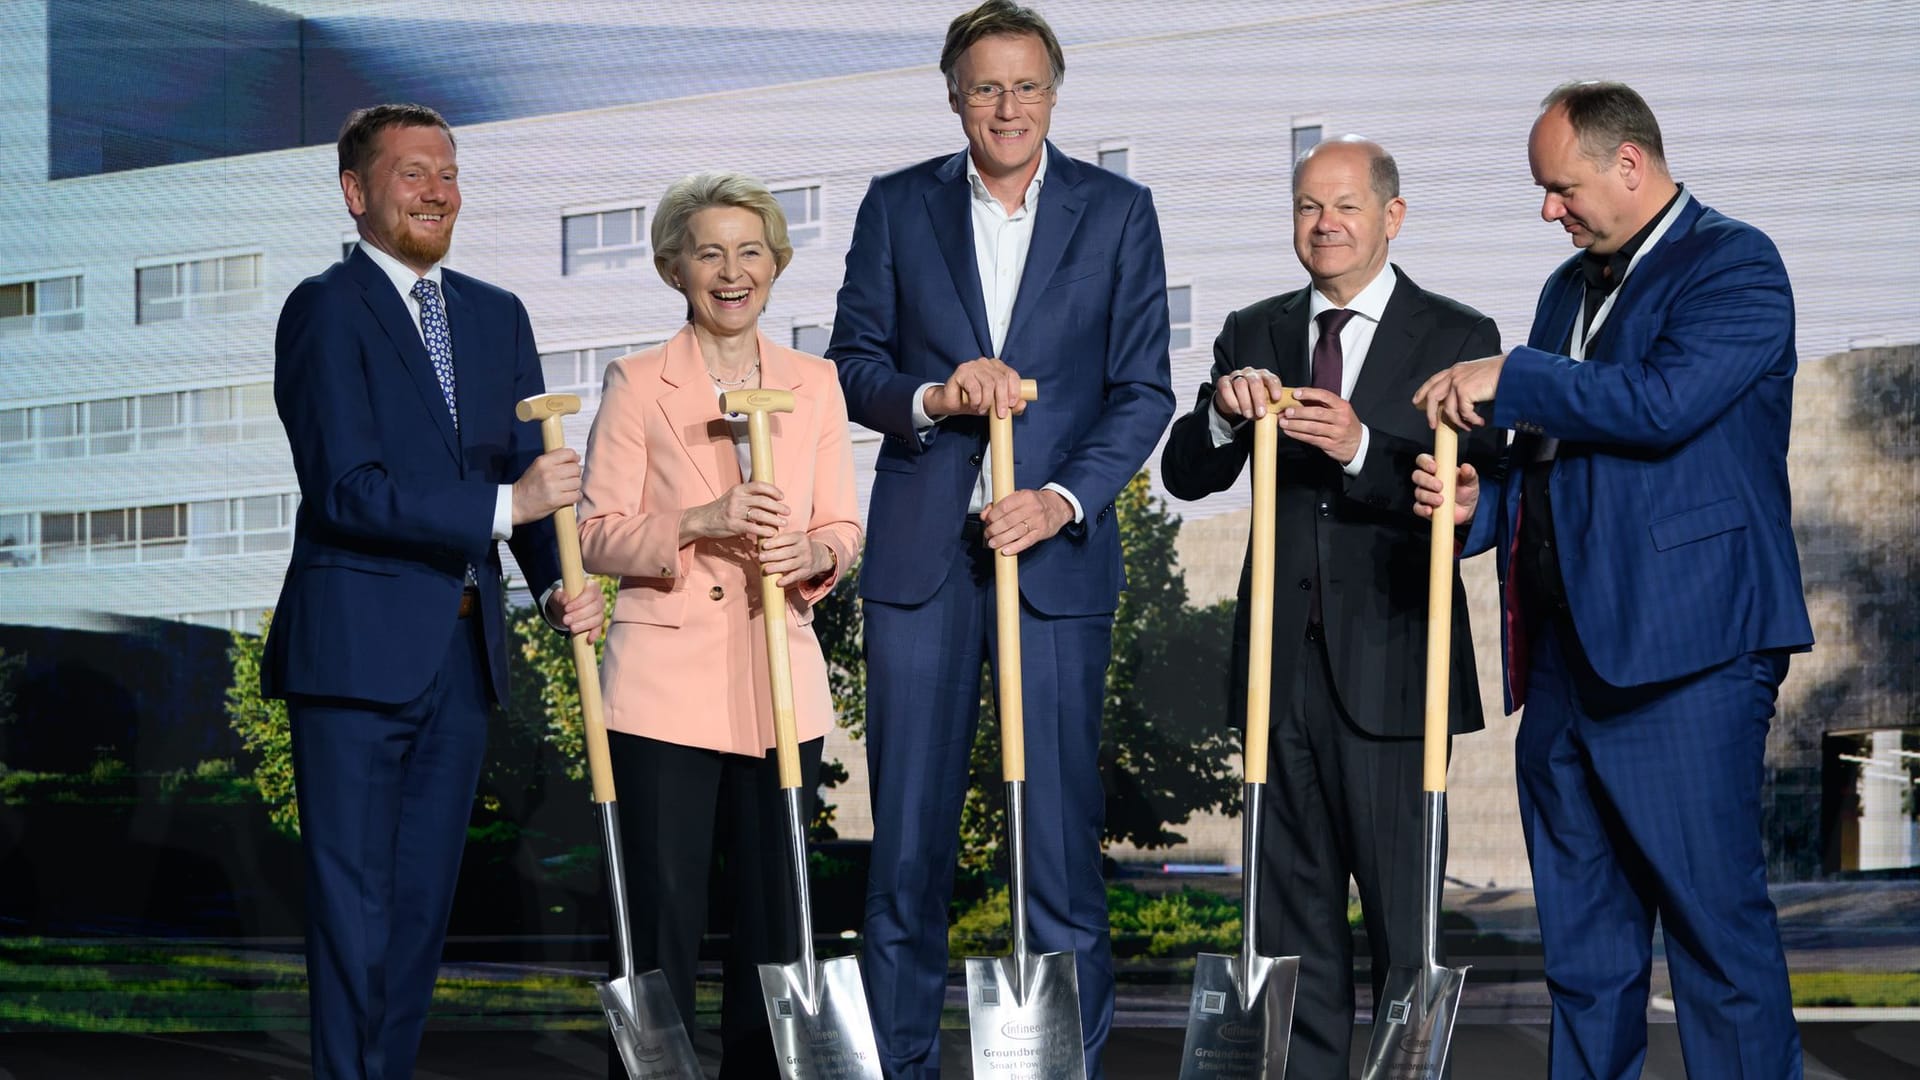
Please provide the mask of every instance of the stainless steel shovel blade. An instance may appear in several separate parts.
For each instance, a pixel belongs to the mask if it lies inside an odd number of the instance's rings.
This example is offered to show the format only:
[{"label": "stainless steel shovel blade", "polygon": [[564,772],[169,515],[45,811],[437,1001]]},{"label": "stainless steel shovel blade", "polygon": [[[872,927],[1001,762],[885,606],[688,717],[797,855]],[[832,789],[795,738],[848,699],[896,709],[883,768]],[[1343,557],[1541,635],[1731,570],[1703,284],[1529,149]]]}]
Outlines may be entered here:
[{"label": "stainless steel shovel blade", "polygon": [[1293,1008],[1298,976],[1299,957],[1254,956],[1248,980],[1241,977],[1242,957],[1203,953],[1197,958],[1193,993],[1180,1073],[1181,1080],[1216,1078],[1227,1080],[1279,1080],[1285,1073]]},{"label": "stainless steel shovel blade", "polygon": [[634,975],[620,832],[615,802],[605,801],[597,804],[607,860],[614,944],[620,975],[595,984],[612,1036],[630,1080],[702,1080],[704,1075],[664,974],[656,969]]},{"label": "stainless steel shovel blade", "polygon": [[1441,864],[1446,808],[1444,791],[1426,791],[1423,806],[1425,891],[1422,902],[1423,962],[1412,965],[1395,965],[1390,971],[1381,998],[1376,1003],[1369,1051],[1362,1074],[1363,1080],[1440,1080],[1446,1061],[1468,967],[1443,967],[1438,960]]},{"label": "stainless steel shovel blade", "polygon": [[882,1073],[867,1000],[857,960],[851,956],[821,961],[811,973],[799,963],[760,965],[760,977],[781,1074],[789,1080],[813,1080],[817,1078],[880,1080]]},{"label": "stainless steel shovel blade", "polygon": [[1299,972],[1300,956],[1267,956],[1256,953],[1259,904],[1259,858],[1264,780],[1245,785],[1243,821],[1243,892],[1242,947],[1241,955],[1202,954],[1197,958],[1186,1038],[1181,1060],[1180,1080],[1281,1080],[1285,1073]]},{"label": "stainless steel shovel blade", "polygon": [[1013,949],[1010,957],[967,957],[966,968],[974,1077],[980,1080],[1084,1080],[1086,1070],[1080,1018],[1076,960],[1072,952],[1031,953],[1028,944],[1025,890],[1024,781],[1008,781],[1007,792],[1010,867],[1009,898]]},{"label": "stainless steel shovel blade", "polygon": [[628,976],[595,983],[613,1038],[630,1080],[699,1080],[703,1075],[664,976],[656,970],[635,976]]},{"label": "stainless steel shovel blade", "polygon": [[1071,953],[1057,952],[984,958],[968,957],[966,967],[974,1077],[1001,1080],[1082,1080],[1086,1074],[1080,1022],[1076,964]]}]

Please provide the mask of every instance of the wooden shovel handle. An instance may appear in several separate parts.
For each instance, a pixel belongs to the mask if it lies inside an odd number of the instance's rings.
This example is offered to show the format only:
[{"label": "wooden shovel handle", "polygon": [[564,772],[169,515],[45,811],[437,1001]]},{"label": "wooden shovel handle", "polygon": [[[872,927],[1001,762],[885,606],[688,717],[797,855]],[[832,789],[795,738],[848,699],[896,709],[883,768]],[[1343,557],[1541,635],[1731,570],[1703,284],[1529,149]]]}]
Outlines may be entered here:
[{"label": "wooden shovel handle", "polygon": [[[795,790],[802,785],[786,619],[787,599],[776,573],[762,573],[760,583],[780,787]],[[765,409],[753,409],[747,412],[752,481],[775,484],[769,414]]]},{"label": "wooden shovel handle", "polygon": [[1435,430],[1435,471],[1441,482],[1441,505],[1433,512],[1431,533],[1425,699],[1424,790],[1431,792],[1446,791],[1452,607],[1455,569],[1455,501],[1458,464],[1458,437],[1455,430],[1443,422]]},{"label": "wooden shovel handle", "polygon": [[[1024,781],[1024,730],[1020,640],[1018,556],[995,552],[997,649],[998,653],[997,690],[1004,781]],[[1014,476],[1011,416],[988,414],[993,500],[997,503],[1013,492]],[[1037,383],[1033,380],[1021,380],[1021,399],[1031,402],[1038,399]]]},{"label": "wooden shovel handle", "polygon": [[[594,649],[585,632],[570,635],[582,712],[584,735],[595,803],[616,802],[616,790],[611,768],[600,683]],[[576,510],[570,505],[559,508],[553,515],[562,573],[562,584],[567,597],[577,596],[587,583],[582,567]],[[544,449],[549,452],[564,446],[563,416],[549,414],[540,421]]]},{"label": "wooden shovel handle", "polygon": [[1268,772],[1268,742],[1270,722],[1275,562],[1275,516],[1277,453],[1277,410],[1270,409],[1253,423],[1251,559],[1244,771],[1247,784],[1265,784]]}]

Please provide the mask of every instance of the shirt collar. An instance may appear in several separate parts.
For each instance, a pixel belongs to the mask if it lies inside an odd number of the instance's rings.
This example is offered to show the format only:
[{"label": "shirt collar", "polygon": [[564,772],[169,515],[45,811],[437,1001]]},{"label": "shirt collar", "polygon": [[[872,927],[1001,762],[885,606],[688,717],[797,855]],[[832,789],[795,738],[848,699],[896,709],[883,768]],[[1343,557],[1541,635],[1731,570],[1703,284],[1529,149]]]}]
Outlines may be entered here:
[{"label": "shirt collar", "polygon": [[442,267],[440,263],[433,264],[425,274],[420,274],[389,254],[372,245],[363,238],[358,242],[359,249],[369,256],[390,280],[403,297],[410,297],[415,282],[422,278],[432,281],[439,288],[442,284]]},{"label": "shirt collar", "polygon": [[[1387,305],[1397,285],[1398,276],[1392,264],[1388,262],[1369,284],[1353,297],[1346,308],[1376,324],[1382,320]],[[1335,310],[1337,306],[1317,288],[1312,288],[1310,294],[1309,318],[1316,318],[1322,311]]]},{"label": "shirt collar", "polygon": [[[1022,206],[1023,210],[1033,206],[1047,173],[1050,149],[1044,141],[1039,165],[1027,188]],[[974,199],[997,203],[998,201],[988,190],[969,149],[966,153],[966,172]]]},{"label": "shirt collar", "polygon": [[1676,193],[1619,249],[1607,255],[1597,255],[1589,251],[1583,253],[1580,266],[1587,288],[1604,294],[1612,291],[1624,277],[1634,257],[1684,193],[1684,185],[1677,185]]}]

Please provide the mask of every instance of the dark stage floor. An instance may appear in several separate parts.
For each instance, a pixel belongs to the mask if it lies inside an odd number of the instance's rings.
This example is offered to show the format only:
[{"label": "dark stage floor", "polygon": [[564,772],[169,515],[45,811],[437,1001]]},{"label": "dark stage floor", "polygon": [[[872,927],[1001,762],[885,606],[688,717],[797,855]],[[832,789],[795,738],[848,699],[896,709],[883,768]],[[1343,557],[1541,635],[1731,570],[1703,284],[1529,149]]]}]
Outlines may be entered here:
[{"label": "dark stage floor", "polygon": [[[296,1032],[172,1035],[0,1034],[0,1080],[295,1080],[310,1077],[304,1035]],[[606,1055],[600,1034],[588,1031],[524,1031],[516,1032],[429,1032],[415,1080],[569,1080],[605,1077]],[[1920,1022],[1826,1022],[1801,1025],[1807,1056],[1806,1080],[1908,1080],[1920,1074]],[[1453,1074],[1460,1080],[1499,1080],[1545,1076],[1547,1030],[1536,1024],[1464,1024],[1457,1030]],[[1175,1028],[1116,1030],[1107,1058],[1110,1080],[1169,1080],[1175,1073],[1183,1032]],[[1681,1080],[1684,1076],[1674,1025],[1654,1024],[1644,1080]],[[965,1031],[948,1031],[943,1074],[956,1080],[969,1076]],[[1363,1053],[1367,1035],[1364,1026],[1356,1033],[1356,1046]]]}]

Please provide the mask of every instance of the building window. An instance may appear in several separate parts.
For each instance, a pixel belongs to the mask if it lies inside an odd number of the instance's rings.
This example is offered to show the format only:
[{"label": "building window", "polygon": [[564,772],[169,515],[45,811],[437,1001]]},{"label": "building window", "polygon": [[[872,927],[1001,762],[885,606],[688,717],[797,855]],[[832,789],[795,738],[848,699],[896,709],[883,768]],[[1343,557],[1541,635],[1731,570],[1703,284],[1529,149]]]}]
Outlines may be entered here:
[{"label": "building window", "polygon": [[1188,285],[1170,286],[1167,293],[1170,327],[1170,351],[1178,351],[1192,347],[1192,287]]},{"label": "building window", "polygon": [[637,264],[643,264],[649,260],[649,244],[644,230],[645,220],[644,205],[563,215],[563,275],[619,270]]},{"label": "building window", "polygon": [[1124,145],[1102,146],[1098,151],[1097,164],[1104,169],[1125,176],[1130,175],[1130,147]]},{"label": "building window", "polygon": [[833,325],[831,321],[819,321],[817,322],[796,322],[791,329],[791,344],[795,350],[812,355],[819,356],[823,355],[830,341]]},{"label": "building window", "polygon": [[825,240],[822,188],[819,184],[798,184],[773,188],[772,192],[779,203],[786,218],[790,245],[796,249],[819,244]]},{"label": "building window", "polygon": [[1303,154],[1321,141],[1323,136],[1323,123],[1318,119],[1306,119],[1296,118],[1293,122],[1291,130],[1291,162],[1297,162]]},{"label": "building window", "polygon": [[136,321],[140,324],[230,314],[258,309],[262,305],[261,254],[252,253],[201,258],[187,261],[151,263],[136,267]]},{"label": "building window", "polygon": [[31,566],[37,561],[38,547],[37,527],[38,515],[27,513],[0,513],[0,568],[19,566]]},{"label": "building window", "polygon": [[66,275],[0,284],[0,336],[34,333],[52,333],[84,329],[83,281],[80,275]]},{"label": "building window", "polygon": [[661,344],[664,338],[637,342],[563,350],[539,354],[546,393],[575,393],[586,400],[596,400],[601,392],[607,367],[614,360],[625,355]]},{"label": "building window", "polygon": [[1910,727],[1826,733],[1822,739],[1823,859],[1826,873],[1873,871],[1905,872],[1920,865],[1920,728]]},{"label": "building window", "polygon": [[0,410],[0,464],[31,460],[35,457],[32,422],[33,411],[25,408]]}]

